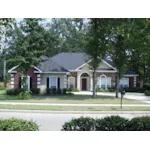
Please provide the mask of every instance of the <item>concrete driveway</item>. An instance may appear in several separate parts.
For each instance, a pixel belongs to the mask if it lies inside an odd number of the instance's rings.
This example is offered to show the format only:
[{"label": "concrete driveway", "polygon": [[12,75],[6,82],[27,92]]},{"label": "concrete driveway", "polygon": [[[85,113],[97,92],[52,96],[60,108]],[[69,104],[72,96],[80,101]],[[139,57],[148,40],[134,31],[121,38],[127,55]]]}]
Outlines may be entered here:
[{"label": "concrete driveway", "polygon": [[[142,101],[146,103],[150,103],[150,96],[145,96],[144,93],[126,93],[124,97],[125,98],[129,99]],[[98,92],[95,94],[105,96],[110,96],[115,97],[115,93],[113,92]],[[92,92],[88,91],[82,91],[78,92],[72,92],[76,95],[92,95]],[[119,92],[119,98],[121,96]]]}]

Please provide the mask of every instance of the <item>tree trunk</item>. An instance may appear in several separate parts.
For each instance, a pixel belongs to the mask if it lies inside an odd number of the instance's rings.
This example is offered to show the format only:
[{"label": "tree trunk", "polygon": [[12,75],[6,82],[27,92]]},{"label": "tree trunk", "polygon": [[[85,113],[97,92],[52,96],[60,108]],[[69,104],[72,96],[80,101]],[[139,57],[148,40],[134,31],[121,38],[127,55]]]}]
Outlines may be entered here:
[{"label": "tree trunk", "polygon": [[93,98],[96,98],[96,70],[94,68],[93,77]]},{"label": "tree trunk", "polygon": [[117,72],[116,77],[116,98],[118,98],[119,90],[119,74]]},{"label": "tree trunk", "polygon": [[27,82],[27,74],[24,74],[23,79],[22,77],[22,82],[23,90],[24,92],[28,91]]},{"label": "tree trunk", "polygon": [[3,68],[3,75],[4,85],[5,89],[7,87],[6,74],[6,52],[4,55]]}]

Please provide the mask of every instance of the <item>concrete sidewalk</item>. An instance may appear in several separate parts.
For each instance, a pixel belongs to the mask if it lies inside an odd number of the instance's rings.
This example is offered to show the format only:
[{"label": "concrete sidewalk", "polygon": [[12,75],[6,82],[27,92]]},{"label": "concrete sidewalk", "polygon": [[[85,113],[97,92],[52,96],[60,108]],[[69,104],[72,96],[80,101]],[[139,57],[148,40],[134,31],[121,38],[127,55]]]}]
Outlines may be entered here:
[{"label": "concrete sidewalk", "polygon": [[[106,107],[115,106],[113,107],[117,106],[120,106],[120,104],[65,104],[51,103],[30,103],[16,102],[0,102],[0,105],[23,105],[38,106],[65,106],[80,107],[95,107],[99,106],[102,107]],[[150,104],[124,104],[121,106],[128,107],[150,107]]]},{"label": "concrete sidewalk", "polygon": [[150,116],[150,111],[57,111],[41,110],[25,110],[9,109],[0,109],[0,113],[3,112],[9,112],[24,113],[38,113],[53,114],[61,114],[59,115],[64,114],[110,114],[114,115],[123,114],[141,114],[145,115],[149,114]]}]

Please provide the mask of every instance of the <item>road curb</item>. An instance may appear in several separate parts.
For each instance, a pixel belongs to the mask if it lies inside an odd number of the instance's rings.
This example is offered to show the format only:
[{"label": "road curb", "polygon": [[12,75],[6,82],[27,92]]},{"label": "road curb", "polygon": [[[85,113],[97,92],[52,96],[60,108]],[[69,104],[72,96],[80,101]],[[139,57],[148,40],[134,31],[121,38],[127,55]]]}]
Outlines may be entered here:
[{"label": "road curb", "polygon": [[46,111],[38,110],[24,110],[8,109],[0,109],[0,113],[3,112],[9,112],[24,113],[40,113],[55,114],[113,114],[111,115],[116,114],[116,115],[119,114],[145,114],[143,115],[149,114],[150,116],[150,111],[48,111],[44,110]]}]

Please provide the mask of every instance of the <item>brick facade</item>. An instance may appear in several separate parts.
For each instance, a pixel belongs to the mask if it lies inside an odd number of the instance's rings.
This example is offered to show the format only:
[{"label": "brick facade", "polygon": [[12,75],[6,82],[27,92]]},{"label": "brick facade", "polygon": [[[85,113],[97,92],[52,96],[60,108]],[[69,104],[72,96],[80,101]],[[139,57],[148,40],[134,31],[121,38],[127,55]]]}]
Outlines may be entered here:
[{"label": "brick facade", "polygon": [[[32,88],[37,88],[37,74],[33,72],[37,70],[33,68],[30,68],[28,71],[27,75],[30,76],[31,80],[29,81],[32,81]],[[18,72],[14,74],[14,88],[19,88],[19,78],[20,78],[22,74]]]}]

